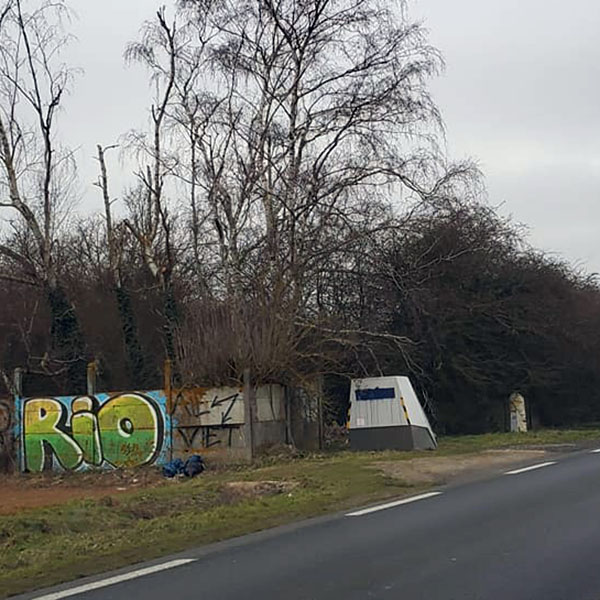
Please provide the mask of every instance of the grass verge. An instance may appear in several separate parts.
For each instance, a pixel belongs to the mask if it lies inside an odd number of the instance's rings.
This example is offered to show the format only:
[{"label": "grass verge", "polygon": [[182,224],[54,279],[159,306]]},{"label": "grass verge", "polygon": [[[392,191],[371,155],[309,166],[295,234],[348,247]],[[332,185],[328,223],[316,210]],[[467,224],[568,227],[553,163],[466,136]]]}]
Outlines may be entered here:
[{"label": "grass verge", "polygon": [[[412,494],[424,490],[387,477],[371,465],[377,461],[403,460],[424,454],[411,452],[356,453],[340,452],[276,462],[265,459],[257,466],[218,472],[209,472],[195,479],[117,496],[108,496],[95,500],[73,501],[54,507],[25,511],[15,515],[0,516],[0,598],[78,578],[193,547],[393,496]],[[488,449],[588,442],[600,439],[600,429],[584,430],[553,430],[520,434],[494,434],[441,439],[437,455],[454,455],[480,452]],[[226,493],[227,483],[241,480],[256,481],[271,480],[292,482],[296,486],[288,493],[252,498],[236,497]]]}]

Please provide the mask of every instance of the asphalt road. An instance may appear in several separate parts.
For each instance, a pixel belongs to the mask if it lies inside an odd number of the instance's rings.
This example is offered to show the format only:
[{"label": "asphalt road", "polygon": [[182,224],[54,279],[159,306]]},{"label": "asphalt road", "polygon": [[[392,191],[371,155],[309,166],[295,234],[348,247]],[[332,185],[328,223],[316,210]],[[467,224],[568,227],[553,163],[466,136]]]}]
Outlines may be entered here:
[{"label": "asphalt road", "polygon": [[[600,600],[600,454],[587,452],[547,459],[557,463],[511,475],[500,473],[490,479],[437,490],[441,494],[358,516],[337,515],[242,538],[119,572],[20,598],[107,600],[353,600],[357,599],[440,600]],[[106,586],[108,577],[116,577],[116,583]],[[140,575],[139,569],[157,570]]]}]

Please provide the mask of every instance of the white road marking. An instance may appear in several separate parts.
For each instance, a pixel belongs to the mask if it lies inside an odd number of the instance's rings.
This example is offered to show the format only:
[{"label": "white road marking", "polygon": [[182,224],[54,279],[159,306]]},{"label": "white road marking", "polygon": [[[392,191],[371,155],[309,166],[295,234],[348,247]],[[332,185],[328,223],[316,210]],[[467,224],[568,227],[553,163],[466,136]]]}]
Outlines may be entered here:
[{"label": "white road marking", "polygon": [[195,561],[197,559],[181,559],[141,569],[105,579],[62,591],[45,595],[35,598],[35,600],[58,600],[79,594],[84,593],[147,575],[165,570],[181,566]]},{"label": "white road marking", "polygon": [[534,470],[549,466],[556,464],[556,460],[551,462],[546,462],[519,469],[510,471],[503,473],[506,475],[514,475]]},{"label": "white road marking", "polygon": [[589,452],[593,454],[600,453],[600,449],[596,449],[591,451]]},{"label": "white road marking", "polygon": [[443,492],[431,492],[428,493],[408,498],[388,503],[369,508],[364,509],[346,514],[345,516],[350,517],[360,516],[406,504],[433,497],[440,495]]}]

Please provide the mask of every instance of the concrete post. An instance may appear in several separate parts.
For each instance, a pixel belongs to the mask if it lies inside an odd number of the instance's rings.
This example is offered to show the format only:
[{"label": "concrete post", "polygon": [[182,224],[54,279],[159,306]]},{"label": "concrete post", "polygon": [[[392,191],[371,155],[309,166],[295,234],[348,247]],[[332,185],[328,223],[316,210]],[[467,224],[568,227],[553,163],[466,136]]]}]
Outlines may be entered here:
[{"label": "concrete post", "polygon": [[255,449],[254,432],[254,424],[255,414],[253,398],[254,398],[254,390],[251,379],[250,369],[245,369],[243,377],[244,411],[244,437],[246,444],[246,455],[249,461],[253,461]]},{"label": "concrete post", "polygon": [[172,414],[172,361],[168,358],[164,363],[164,369],[163,373],[164,383],[164,389],[167,401],[168,414]]},{"label": "concrete post", "polygon": [[321,377],[319,381],[318,400],[318,442],[319,450],[323,450],[325,446],[324,416],[323,405],[323,391],[322,380]]},{"label": "concrete post", "polygon": [[16,397],[23,397],[23,368],[16,368],[13,372],[13,385],[14,393]]},{"label": "concrete post", "polygon": [[164,369],[163,373],[164,381],[164,389],[167,405],[167,413],[169,416],[169,432],[170,460],[173,460],[173,415],[174,411],[173,402],[173,385],[172,362],[170,359],[166,359],[164,363]]},{"label": "concrete post", "polygon": [[97,363],[98,362],[94,361],[87,364],[87,396],[95,396],[97,391]]},{"label": "concrete post", "polygon": [[[17,406],[18,399],[23,398],[24,396],[23,380],[24,368],[15,368],[13,372],[13,405],[8,409],[17,410],[21,410],[20,403]],[[21,469],[22,465],[20,464],[22,454],[21,450],[23,441],[22,437],[19,433],[14,439],[13,436],[9,436],[9,440],[11,463],[11,467]]]},{"label": "concrete post", "polygon": [[527,417],[525,400],[521,394],[517,392],[513,392],[509,398],[510,414],[510,432],[527,432]]}]

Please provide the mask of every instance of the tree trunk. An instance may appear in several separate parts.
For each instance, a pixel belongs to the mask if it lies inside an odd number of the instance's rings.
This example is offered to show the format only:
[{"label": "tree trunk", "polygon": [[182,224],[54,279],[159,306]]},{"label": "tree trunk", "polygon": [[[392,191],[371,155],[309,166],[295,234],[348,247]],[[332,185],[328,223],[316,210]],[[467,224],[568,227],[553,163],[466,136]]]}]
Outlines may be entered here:
[{"label": "tree trunk", "polygon": [[165,345],[168,359],[170,360],[173,366],[173,380],[176,385],[181,385],[181,373],[179,367],[179,363],[175,347],[175,343],[179,318],[177,304],[172,283],[169,277],[166,277],[163,294],[164,306],[164,315],[165,319],[164,330]]},{"label": "tree trunk", "polygon": [[85,346],[83,337],[74,307],[61,286],[58,284],[46,286],[46,296],[51,314],[51,345],[53,358],[65,364],[65,379],[69,389],[65,391],[75,394],[86,392],[86,369]]},{"label": "tree trunk", "polygon": [[129,292],[120,287],[115,287],[114,291],[121,324],[126,355],[128,376],[128,386],[141,389],[145,389],[149,377],[147,361],[140,342],[139,337],[136,317],[133,308]]}]

